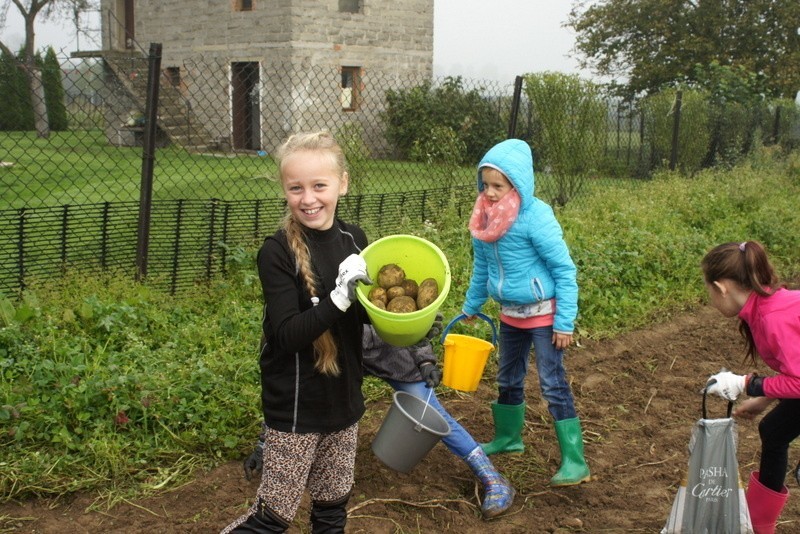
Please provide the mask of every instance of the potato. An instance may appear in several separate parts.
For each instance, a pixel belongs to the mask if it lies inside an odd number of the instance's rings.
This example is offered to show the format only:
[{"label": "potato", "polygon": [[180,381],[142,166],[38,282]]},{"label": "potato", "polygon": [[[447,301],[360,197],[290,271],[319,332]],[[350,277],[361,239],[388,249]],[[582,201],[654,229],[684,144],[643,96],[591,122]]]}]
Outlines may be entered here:
[{"label": "potato", "polygon": [[402,286],[404,290],[406,295],[416,299],[418,291],[418,285],[416,281],[410,278],[406,278],[403,282],[401,288]]},{"label": "potato", "polygon": [[387,264],[380,268],[377,278],[378,278],[378,285],[386,289],[395,286],[401,285],[405,279],[405,273],[403,269],[396,264]]},{"label": "potato", "polygon": [[417,310],[416,304],[413,298],[403,295],[390,300],[385,310],[396,313],[409,313]]},{"label": "potato", "polygon": [[423,309],[435,301],[439,294],[438,282],[432,278],[427,278],[420,283],[416,300],[417,309]]},{"label": "potato", "polygon": [[370,302],[378,308],[385,310],[386,308],[386,304],[383,300],[379,299],[375,298],[377,299],[370,299]]},{"label": "potato", "polygon": [[404,296],[406,293],[403,287],[398,285],[399,286],[393,286],[387,289],[386,288],[386,293],[388,301],[390,301],[395,298],[400,296]]},{"label": "potato", "polygon": [[385,289],[379,286],[375,286],[368,292],[368,299],[371,301],[380,300],[384,306],[385,310],[385,305],[389,299],[387,293]]}]

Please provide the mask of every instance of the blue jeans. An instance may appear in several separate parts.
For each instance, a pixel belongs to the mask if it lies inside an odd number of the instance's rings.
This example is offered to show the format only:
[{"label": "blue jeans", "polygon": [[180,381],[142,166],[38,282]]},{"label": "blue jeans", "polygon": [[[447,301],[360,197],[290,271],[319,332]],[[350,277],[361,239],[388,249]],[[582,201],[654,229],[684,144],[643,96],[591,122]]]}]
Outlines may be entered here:
[{"label": "blue jeans", "polygon": [[[438,400],[434,391],[430,396],[429,405],[442,415],[447,422],[451,430],[450,434],[442,439],[443,442],[452,453],[463,459],[467,457],[478,445],[474,439],[445,409]],[[426,387],[425,382],[400,382],[393,380],[385,380],[395,391],[403,391],[411,395],[424,401],[427,400],[431,389]]]},{"label": "blue jeans", "polygon": [[539,379],[542,397],[547,401],[548,410],[556,421],[577,417],[572,393],[566,378],[566,373],[563,363],[563,351],[556,349],[552,341],[553,331],[552,326],[541,327],[530,329],[520,329],[501,322],[500,327],[500,357],[497,381],[499,391],[498,404],[519,405],[525,401],[524,384],[528,369],[531,346],[533,346],[536,366]]}]

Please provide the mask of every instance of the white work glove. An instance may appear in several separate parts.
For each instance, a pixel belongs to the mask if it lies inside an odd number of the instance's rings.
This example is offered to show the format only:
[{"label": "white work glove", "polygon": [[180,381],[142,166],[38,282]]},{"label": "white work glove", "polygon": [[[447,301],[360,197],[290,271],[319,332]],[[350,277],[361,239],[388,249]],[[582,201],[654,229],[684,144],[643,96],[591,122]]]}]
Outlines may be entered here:
[{"label": "white work glove", "polygon": [[356,284],[360,281],[369,285],[373,283],[367,273],[367,266],[365,260],[360,256],[356,254],[352,254],[339,264],[338,275],[336,279],[336,286],[330,294],[331,299],[338,309],[344,312],[347,310],[355,299],[355,290]]},{"label": "white work glove", "polygon": [[739,395],[744,392],[746,385],[746,375],[737,375],[729,371],[722,371],[708,378],[706,386],[707,393],[715,394],[728,401],[735,401]]}]

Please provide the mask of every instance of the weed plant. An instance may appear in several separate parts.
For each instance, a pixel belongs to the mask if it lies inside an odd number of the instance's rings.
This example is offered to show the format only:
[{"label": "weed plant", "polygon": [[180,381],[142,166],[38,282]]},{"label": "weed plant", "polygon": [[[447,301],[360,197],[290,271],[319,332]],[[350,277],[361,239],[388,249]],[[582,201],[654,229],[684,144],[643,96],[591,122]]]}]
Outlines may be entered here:
[{"label": "weed plant", "polygon": [[[97,491],[107,503],[173,488],[199,471],[250,453],[261,420],[257,353],[262,305],[253,258],[255,249],[230,248],[228,276],[173,296],[110,274],[103,279],[74,272],[59,280],[33,281],[20,300],[0,296],[0,494],[0,502],[37,495],[53,497],[80,491]],[[765,151],[727,172],[706,171],[691,179],[663,173],[650,182],[621,182],[613,187],[598,187],[581,206],[568,205],[556,211],[579,271],[580,308],[578,337],[607,337],[655,321],[667,321],[671,313],[702,304],[704,291],[698,262],[707,249],[720,242],[756,239],[765,243],[781,275],[791,280],[800,275],[800,216],[794,204],[800,195],[800,156],[781,157]],[[475,191],[455,192],[447,207],[423,224],[400,219],[405,233],[413,233],[436,243],[448,256],[452,274],[451,293],[441,310],[447,322],[459,313],[471,271],[471,244],[466,225]],[[363,387],[368,402],[387,398],[391,388],[370,378]],[[489,338],[488,326],[479,320],[472,326],[459,321],[452,331]],[[496,318],[497,306],[490,302],[483,311]],[[381,236],[365,228],[373,239]]]}]

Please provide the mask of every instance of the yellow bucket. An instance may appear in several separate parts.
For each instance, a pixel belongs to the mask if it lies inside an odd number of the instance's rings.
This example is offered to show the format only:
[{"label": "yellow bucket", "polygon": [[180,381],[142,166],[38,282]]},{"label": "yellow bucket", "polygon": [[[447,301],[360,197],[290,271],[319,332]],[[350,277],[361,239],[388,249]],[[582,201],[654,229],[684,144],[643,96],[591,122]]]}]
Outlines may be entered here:
[{"label": "yellow bucket", "polygon": [[449,333],[450,328],[459,320],[466,319],[467,315],[461,314],[452,320],[445,329],[442,336],[442,342],[444,349],[444,360],[442,384],[451,388],[467,392],[477,391],[477,389],[490,353],[495,348],[497,335],[494,323],[488,316],[479,313],[475,315],[488,322],[492,328],[492,343],[471,336]]}]

